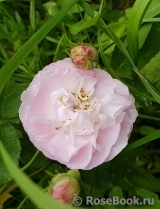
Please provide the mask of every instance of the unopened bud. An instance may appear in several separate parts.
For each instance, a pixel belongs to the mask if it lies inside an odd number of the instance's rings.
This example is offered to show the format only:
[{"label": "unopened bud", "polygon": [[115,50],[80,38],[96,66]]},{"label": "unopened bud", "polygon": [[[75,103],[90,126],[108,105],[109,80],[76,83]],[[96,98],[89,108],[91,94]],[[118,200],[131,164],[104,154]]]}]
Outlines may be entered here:
[{"label": "unopened bud", "polygon": [[[67,173],[62,173],[54,176],[51,181],[49,188],[49,192],[54,199],[56,199],[61,202],[64,203],[71,205],[73,202],[74,197],[80,193],[80,188],[78,180],[71,175]],[[80,178],[80,176],[79,171],[77,170],[76,172]]]},{"label": "unopened bud", "polygon": [[90,70],[96,67],[98,59],[98,55],[97,50],[91,45],[83,44],[78,46],[77,46],[71,49],[71,53],[70,54],[72,62],[76,65],[75,66],[83,70]]}]

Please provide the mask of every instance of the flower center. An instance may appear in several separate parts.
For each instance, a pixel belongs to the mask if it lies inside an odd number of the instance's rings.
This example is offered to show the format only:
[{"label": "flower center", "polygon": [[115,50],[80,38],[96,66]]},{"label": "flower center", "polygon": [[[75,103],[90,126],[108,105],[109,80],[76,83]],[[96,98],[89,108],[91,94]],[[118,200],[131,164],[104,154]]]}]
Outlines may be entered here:
[{"label": "flower center", "polygon": [[[95,110],[95,108],[97,104],[97,102],[96,98],[92,98],[88,96],[85,92],[83,88],[81,88],[79,93],[77,94],[73,92],[71,92],[71,94],[74,98],[76,102],[77,101],[78,102],[74,103],[73,108],[74,111],[80,110],[84,110],[92,112],[96,111]],[[63,102],[62,104],[64,105]]]},{"label": "flower center", "polygon": [[57,127],[57,122],[56,123],[56,127],[54,127],[55,131],[70,131],[76,133],[81,133],[81,134],[86,132],[89,133],[93,131],[93,127],[96,125],[98,120],[99,122],[98,113],[100,104],[98,103],[97,98],[93,97],[88,93],[82,87],[76,92],[72,92],[74,91],[67,92],[66,90],[62,89],[58,91],[52,93],[51,98],[53,104],[55,115],[55,117],[56,121],[59,121],[59,125]]}]

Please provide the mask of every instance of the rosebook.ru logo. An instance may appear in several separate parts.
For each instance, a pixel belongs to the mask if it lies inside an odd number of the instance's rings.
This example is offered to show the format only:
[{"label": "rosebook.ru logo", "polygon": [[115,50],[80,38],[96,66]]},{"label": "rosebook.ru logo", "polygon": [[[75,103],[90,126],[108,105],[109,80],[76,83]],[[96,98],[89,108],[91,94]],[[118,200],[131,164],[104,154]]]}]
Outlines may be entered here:
[{"label": "rosebook.ru logo", "polygon": [[[116,196],[114,196],[111,198],[94,198],[90,196],[86,196],[85,202],[84,203],[87,205],[106,205],[104,204],[111,205],[154,205],[154,198],[141,198],[143,199],[138,198],[135,196],[132,197],[134,198],[120,198]],[[73,204],[77,206],[79,206],[81,205],[83,201],[82,202],[82,198],[78,196],[75,196],[74,201],[73,199]]]}]

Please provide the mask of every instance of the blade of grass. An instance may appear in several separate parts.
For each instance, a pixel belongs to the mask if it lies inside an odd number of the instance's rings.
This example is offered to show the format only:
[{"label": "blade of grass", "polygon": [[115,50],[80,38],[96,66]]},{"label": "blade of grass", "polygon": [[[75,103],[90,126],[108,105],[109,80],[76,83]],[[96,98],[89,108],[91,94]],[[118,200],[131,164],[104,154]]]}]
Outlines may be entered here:
[{"label": "blade of grass", "polygon": [[139,47],[138,34],[139,27],[141,23],[143,17],[147,6],[150,1],[151,0],[137,0],[134,5],[130,16],[129,19],[128,23],[127,36],[127,40],[128,50],[130,55],[134,62],[135,64],[137,61],[137,56]]},{"label": "blade of grass", "polygon": [[33,0],[31,1],[30,2],[30,22],[32,31],[35,32],[35,4],[34,0]]},{"label": "blade of grass", "polygon": [[139,140],[132,143],[127,146],[123,151],[124,152],[128,152],[128,151],[136,148],[145,144],[154,140],[158,138],[160,138],[160,130],[156,131],[155,132],[148,135],[140,139]]},{"label": "blade of grass", "polygon": [[142,74],[135,65],[130,56],[125,46],[121,40],[117,37],[115,33],[111,32],[113,31],[109,29],[106,25],[103,20],[102,20],[104,31],[116,44],[117,46],[129,61],[133,67],[133,69],[138,75],[144,85],[148,91],[159,104],[160,102],[160,93],[158,89],[146,78]]},{"label": "blade of grass", "polygon": [[0,93],[1,93],[4,87],[14,72],[18,66],[28,55],[36,46],[49,32],[52,29],[59,23],[66,14],[79,0],[72,0],[64,7],[53,17],[49,20],[32,36],[17,52],[6,64],[1,70],[0,73]]},{"label": "blade of grass", "polygon": [[138,117],[151,120],[160,121],[160,118],[156,117],[149,116],[147,115],[139,114]]},{"label": "blade of grass", "polygon": [[[35,26],[36,28],[35,21],[35,0],[31,0],[33,1],[30,1],[30,15],[29,13],[30,20],[30,24],[32,32],[33,35],[35,32]],[[42,68],[41,59],[40,61],[38,46],[36,45],[34,50],[33,50],[35,58],[36,57],[38,57],[34,60],[36,60],[36,69]]]},{"label": "blade of grass", "polygon": [[83,0],[79,0],[78,4],[82,7],[87,14],[89,16],[93,18],[94,16],[94,10],[92,10],[90,6],[87,2]]},{"label": "blade of grass", "polygon": [[115,73],[113,71],[109,66],[106,61],[105,58],[103,51],[101,40],[100,26],[101,22],[100,24],[100,19],[99,17],[98,23],[98,27],[96,28],[98,28],[97,32],[98,40],[99,51],[104,64],[108,72],[114,77],[115,77]]},{"label": "blade of grass", "polygon": [[9,58],[8,55],[4,49],[1,43],[0,44],[0,52],[3,57],[5,61],[8,61]]},{"label": "blade of grass", "polygon": [[[99,17],[98,21],[97,25],[98,23],[97,32],[98,43],[100,54],[101,56],[104,64],[108,72],[115,78],[116,76],[113,70],[111,69],[106,61],[104,54],[102,45],[101,40],[101,31],[102,27],[101,25],[101,21],[104,21]],[[100,15],[101,15],[104,2],[104,0],[102,0],[100,5],[99,10]]]},{"label": "blade of grass", "polygon": [[[105,59],[101,42],[100,36],[100,32],[103,25],[103,28],[104,31],[115,43],[124,55],[129,61],[135,70],[135,71],[140,77],[140,73],[138,69],[137,69],[128,52],[125,46],[121,40],[116,35],[108,26],[106,26],[105,22],[101,19],[100,23],[100,17],[98,23],[98,28],[97,32],[98,36],[98,44],[100,49],[100,53],[105,66],[107,70],[113,77],[118,79],[120,80],[116,75],[113,70],[109,67]],[[152,89],[152,85],[150,88],[150,85],[147,89],[155,99],[155,100],[147,96],[149,100],[156,101],[160,101],[159,99],[159,95]],[[130,90],[134,92],[136,91],[137,94],[141,96],[141,93],[136,90],[130,86],[128,86]],[[102,6],[103,6],[103,2],[102,0],[100,7],[99,13],[101,14]],[[101,22],[103,22],[102,23],[102,27],[101,25]],[[145,80],[146,81],[144,77],[143,80]],[[143,95],[144,97],[146,96],[144,95]],[[123,83],[125,84],[124,81]],[[138,73],[139,72],[139,75]]]},{"label": "blade of grass", "polygon": [[39,154],[40,152],[38,149],[30,161],[22,168],[21,167],[21,171],[23,171],[27,169],[35,160]]},{"label": "blade of grass", "polygon": [[17,209],[21,209],[23,205],[28,198],[27,195],[21,202],[18,207]]},{"label": "blade of grass", "polygon": [[[125,82],[118,78],[114,71],[110,68],[105,59],[104,53],[101,42],[101,36],[100,32],[102,28],[101,26],[100,19],[99,17],[98,26],[97,34],[98,38],[98,45],[100,50],[99,50],[104,64],[107,70],[114,78],[118,79],[126,85],[127,85],[129,89],[132,93],[137,95],[138,96],[146,98],[150,101],[152,101],[156,102],[156,100],[155,99],[140,92],[136,90],[136,89],[129,85],[125,83]],[[110,26],[106,26],[106,24],[101,19],[103,26],[104,32],[115,42],[121,51],[126,57],[130,62],[134,69],[136,67],[133,62],[125,46],[122,42],[112,31],[109,27]]]},{"label": "blade of grass", "polygon": [[44,193],[44,191],[33,182],[29,179],[27,175],[18,169],[10,157],[1,141],[0,142],[0,152],[4,162],[7,168],[10,173],[21,189],[36,206],[42,209],[50,209],[57,208],[62,209],[71,208],[75,209],[77,207],[66,206],[68,205],[61,204],[51,198]]},{"label": "blade of grass", "polygon": [[106,26],[105,22],[101,19],[103,25],[103,29],[106,34],[114,41],[117,46],[125,56],[130,62],[133,67],[136,68],[136,67],[129,54],[125,46],[122,41],[118,38],[116,34],[113,32],[112,31],[109,27]]},{"label": "blade of grass", "polygon": [[62,35],[62,37],[60,39],[58,44],[57,45],[55,52],[54,59],[53,58],[54,62],[58,60],[57,57],[59,50],[63,40],[66,36],[66,34]]},{"label": "blade of grass", "polygon": [[150,94],[154,97],[156,101],[160,104],[160,93],[159,89],[158,89],[144,76],[137,68],[133,68],[133,69],[138,75],[144,85]]},{"label": "blade of grass", "polygon": [[33,78],[29,78],[23,75],[19,74],[15,74],[17,73],[13,74],[12,78],[11,76],[12,80],[20,82],[24,83],[22,82],[26,83],[30,83],[31,82]]},{"label": "blade of grass", "polygon": [[123,81],[119,79],[120,81],[124,83],[124,84],[128,86],[129,89],[132,94],[142,98],[143,101],[143,97],[144,98],[150,101],[155,102],[157,101],[152,97],[145,94],[139,91],[128,84],[127,84]]},{"label": "blade of grass", "polygon": [[160,22],[160,18],[147,18],[143,19],[142,23],[145,22]]},{"label": "blade of grass", "polygon": [[160,4],[159,0],[154,0],[150,1],[150,4],[145,14],[144,18],[151,18],[158,15],[160,12]]}]

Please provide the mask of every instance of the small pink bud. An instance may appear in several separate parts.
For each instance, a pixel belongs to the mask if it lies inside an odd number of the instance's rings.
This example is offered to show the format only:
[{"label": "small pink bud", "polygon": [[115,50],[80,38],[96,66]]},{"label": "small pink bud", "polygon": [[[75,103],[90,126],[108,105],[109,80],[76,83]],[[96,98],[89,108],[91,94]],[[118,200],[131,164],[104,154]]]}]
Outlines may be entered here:
[{"label": "small pink bud", "polygon": [[71,53],[70,54],[72,62],[76,65],[75,66],[81,69],[86,70],[90,70],[96,67],[98,59],[98,54],[96,50],[92,45],[83,44],[78,46],[77,46],[71,49]]},{"label": "small pink bud", "polygon": [[[60,202],[65,203],[71,205],[73,202],[74,197],[80,193],[80,187],[78,181],[78,180],[68,173],[60,173],[62,174],[58,174],[53,177],[51,182],[49,188],[50,193],[53,198],[58,200]],[[79,173],[80,172],[76,170],[76,172],[77,172]],[[79,174],[78,174],[79,176],[81,175]]]}]

